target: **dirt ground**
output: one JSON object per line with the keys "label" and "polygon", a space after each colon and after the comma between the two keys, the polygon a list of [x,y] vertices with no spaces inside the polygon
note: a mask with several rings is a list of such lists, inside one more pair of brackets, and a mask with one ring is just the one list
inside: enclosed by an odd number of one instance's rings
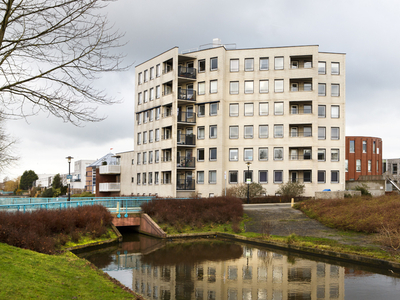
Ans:
{"label": "dirt ground", "polygon": [[[253,232],[262,233],[263,230],[268,231],[271,235],[287,236],[293,233],[300,236],[307,236],[333,239],[343,244],[366,246],[372,246],[373,244],[374,236],[360,233],[350,233],[341,231],[327,227],[315,220],[309,218],[300,211],[292,208],[288,205],[266,205],[255,209],[248,207],[244,208],[246,214],[250,217],[250,221],[246,225],[246,232]],[[263,225],[264,221],[268,221],[267,226]]]}

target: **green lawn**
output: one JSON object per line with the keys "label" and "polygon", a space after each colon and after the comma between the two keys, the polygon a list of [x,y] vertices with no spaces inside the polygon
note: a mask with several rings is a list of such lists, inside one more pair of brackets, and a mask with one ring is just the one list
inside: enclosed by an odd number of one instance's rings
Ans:
{"label": "green lawn", "polygon": [[74,254],[67,252],[61,255],[48,255],[35,252],[10,246],[6,244],[0,243],[0,299],[112,299],[136,299],[133,295],[123,289],[105,277],[103,272],[92,266],[88,261],[78,258]]}

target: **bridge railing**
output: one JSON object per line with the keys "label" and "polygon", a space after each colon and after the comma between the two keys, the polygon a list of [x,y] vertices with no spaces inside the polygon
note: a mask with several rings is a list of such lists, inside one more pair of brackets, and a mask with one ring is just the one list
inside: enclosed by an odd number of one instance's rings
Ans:
{"label": "bridge railing", "polygon": [[[128,212],[137,211],[141,210],[141,205],[150,201],[153,200],[153,197],[116,197],[112,198],[108,197],[100,198],[71,198],[70,202],[65,198],[26,198],[12,199],[15,200],[21,200],[14,203],[2,204],[0,201],[0,210],[15,211],[20,211],[25,212],[40,209],[60,209],[90,205],[98,204],[104,206],[112,212],[118,213],[118,217],[121,217],[121,213],[125,213],[124,217],[128,217]],[[37,202],[37,200],[42,200],[45,199],[45,201]]]}

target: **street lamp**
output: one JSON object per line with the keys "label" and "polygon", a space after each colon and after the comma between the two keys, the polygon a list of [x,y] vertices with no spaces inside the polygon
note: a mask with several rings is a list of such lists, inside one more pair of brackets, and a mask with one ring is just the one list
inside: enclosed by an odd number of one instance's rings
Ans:
{"label": "street lamp", "polygon": [[249,168],[251,164],[251,162],[247,162],[246,165],[247,163],[247,174],[246,178],[247,188],[247,203],[248,205],[250,201],[249,193],[249,189],[251,181],[250,177],[249,174],[250,176]]}
{"label": "street lamp", "polygon": [[72,177],[70,173],[70,169],[71,161],[73,158],[74,157],[69,156],[65,158],[68,159],[69,168],[68,177],[67,175],[68,191],[68,201],[70,201],[70,185],[71,177]]}

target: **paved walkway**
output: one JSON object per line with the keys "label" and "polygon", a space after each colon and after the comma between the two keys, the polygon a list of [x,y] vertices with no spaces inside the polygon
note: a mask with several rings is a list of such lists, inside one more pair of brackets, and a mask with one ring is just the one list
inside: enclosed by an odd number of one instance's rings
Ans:
{"label": "paved walkway", "polygon": [[[273,235],[283,236],[287,236],[293,233],[300,236],[307,236],[333,239],[338,241],[343,244],[365,246],[373,244],[373,236],[365,234],[349,233],[330,228],[323,225],[317,221],[309,218],[304,214],[301,211],[291,208],[290,204],[248,204],[243,206],[245,212],[251,219],[246,225],[246,232],[253,232],[262,233],[263,229]],[[268,225],[264,225],[266,220]]]}

